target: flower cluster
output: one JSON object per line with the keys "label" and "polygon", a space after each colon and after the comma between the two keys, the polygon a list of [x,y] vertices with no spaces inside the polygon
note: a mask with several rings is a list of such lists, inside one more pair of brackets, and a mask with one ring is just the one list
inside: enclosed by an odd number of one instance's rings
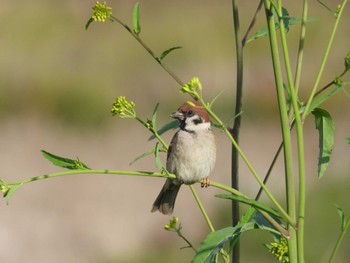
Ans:
{"label": "flower cluster", "polygon": [[275,242],[270,244],[269,247],[269,251],[282,263],[288,263],[289,261],[288,252],[288,248],[287,241],[285,238],[281,238],[280,242]]}
{"label": "flower cluster", "polygon": [[110,19],[110,18],[112,14],[112,8],[106,6],[106,2],[101,3],[97,1],[93,7],[93,12],[92,19],[95,21],[101,22],[105,22],[106,19]]}
{"label": "flower cluster", "polygon": [[177,225],[177,224],[179,220],[179,218],[178,217],[174,217],[170,219],[168,225],[167,223],[164,227],[165,230],[169,231],[173,231],[173,230],[177,231],[178,230]]}
{"label": "flower cluster", "polygon": [[119,117],[124,118],[136,118],[135,103],[131,101],[130,102],[126,100],[127,99],[123,96],[121,96],[117,98],[112,107],[111,112],[113,116],[115,115],[119,115]]}
{"label": "flower cluster", "polygon": [[202,90],[202,86],[198,78],[197,77],[193,77],[192,80],[182,86],[181,86],[180,90],[181,92],[190,94],[193,97],[198,98],[198,97]]}

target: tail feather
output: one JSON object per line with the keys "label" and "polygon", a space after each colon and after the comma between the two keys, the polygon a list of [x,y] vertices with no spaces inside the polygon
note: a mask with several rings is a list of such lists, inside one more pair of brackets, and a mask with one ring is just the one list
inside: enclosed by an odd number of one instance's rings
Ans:
{"label": "tail feather", "polygon": [[167,215],[171,215],[173,211],[175,205],[175,201],[179,190],[181,186],[181,184],[176,184],[174,180],[170,179],[167,179],[157,198],[156,199],[153,204],[151,212],[160,211],[162,214]]}

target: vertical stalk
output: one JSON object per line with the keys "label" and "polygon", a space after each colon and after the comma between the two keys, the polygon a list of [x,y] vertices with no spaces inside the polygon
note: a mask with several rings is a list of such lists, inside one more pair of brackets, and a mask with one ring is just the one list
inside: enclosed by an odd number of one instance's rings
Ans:
{"label": "vertical stalk", "polygon": [[280,27],[281,41],[282,47],[285,63],[286,72],[290,93],[292,106],[294,114],[297,136],[297,140],[299,176],[299,206],[298,225],[297,240],[298,262],[303,263],[304,261],[304,227],[305,205],[305,160],[304,153],[303,132],[303,128],[299,112],[298,99],[296,94],[296,90],[294,86],[293,78],[290,65],[290,61],[288,52],[288,48],[285,31],[284,24],[281,17],[282,15],[282,4],[280,0],[278,2],[278,11],[280,19]]}
{"label": "vertical stalk", "polygon": [[[235,111],[234,116],[237,116],[234,121],[234,123],[232,131],[232,135],[237,144],[239,144],[239,137],[241,122],[241,114],[239,114],[242,109],[243,81],[243,47],[241,43],[240,34],[240,28],[238,7],[237,0],[232,0],[232,6],[233,20],[235,40],[236,54],[236,78],[237,76],[236,85],[236,100]],[[239,190],[239,154],[236,148],[232,144],[231,169],[231,184],[232,188]],[[238,224],[240,219],[239,208],[239,202],[232,201],[232,225],[234,226]],[[239,241],[237,241],[232,251],[232,261],[236,263],[240,263],[240,245]]]}
{"label": "vertical stalk", "polygon": [[302,22],[301,25],[299,40],[298,55],[297,57],[296,70],[294,81],[294,85],[296,93],[297,95],[299,90],[300,82],[302,65],[304,50],[304,46],[306,30],[306,23],[308,11],[308,2],[307,0],[303,0]]}
{"label": "vertical stalk", "polygon": [[[274,71],[277,94],[281,124],[282,134],[283,138],[285,169],[286,188],[287,208],[288,214],[294,222],[296,219],[296,208],[295,187],[293,171],[292,146],[286,102],[284,91],[282,74],[281,70],[277,40],[274,16],[271,10],[271,2],[267,0],[264,0],[269,36],[272,59]],[[295,229],[289,224],[288,229],[291,235],[288,241],[290,262],[295,263],[297,262],[297,238]]]}

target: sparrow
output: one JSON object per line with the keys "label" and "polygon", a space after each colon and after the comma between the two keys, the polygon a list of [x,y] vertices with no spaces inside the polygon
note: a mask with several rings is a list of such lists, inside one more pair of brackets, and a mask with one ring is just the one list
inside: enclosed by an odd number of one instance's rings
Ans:
{"label": "sparrow", "polygon": [[154,201],[151,212],[159,211],[165,215],[171,215],[174,208],[176,198],[182,184],[190,185],[197,182],[202,179],[206,179],[202,186],[209,187],[209,181],[208,176],[213,170],[216,159],[216,148],[215,139],[211,127],[209,115],[201,103],[197,101],[192,101],[183,104],[178,110],[169,116],[179,121],[179,129],[173,137],[169,146],[167,154],[166,168],[168,172],[176,175],[176,179],[167,179],[156,200]]}

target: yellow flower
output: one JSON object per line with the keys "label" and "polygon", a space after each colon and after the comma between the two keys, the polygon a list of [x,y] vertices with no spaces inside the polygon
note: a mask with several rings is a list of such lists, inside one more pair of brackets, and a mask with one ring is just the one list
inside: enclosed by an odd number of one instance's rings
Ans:
{"label": "yellow flower", "polygon": [[106,6],[106,2],[100,3],[97,1],[92,9],[93,9],[93,13],[92,18],[94,21],[103,22],[105,22],[105,20],[110,18],[112,14],[112,8]]}
{"label": "yellow flower", "polygon": [[135,103],[131,101],[130,102],[126,100],[127,99],[123,96],[121,96],[117,98],[112,107],[111,112],[113,116],[115,115],[119,115],[119,117],[124,118],[134,118],[136,117],[136,113],[134,107],[135,107]]}

